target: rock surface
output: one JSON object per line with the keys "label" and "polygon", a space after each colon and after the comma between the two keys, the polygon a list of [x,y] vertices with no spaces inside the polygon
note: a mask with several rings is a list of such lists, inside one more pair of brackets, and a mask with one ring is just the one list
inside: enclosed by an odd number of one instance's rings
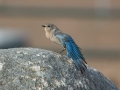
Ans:
{"label": "rock surface", "polygon": [[42,50],[44,49],[26,48],[15,48],[13,49],[1,49],[0,52],[0,90],[118,90],[118,89],[115,84],[114,84],[102,74],[98,71],[88,66],[86,67],[88,68],[84,74],[82,76],[80,72],[81,71],[76,70],[74,63],[64,55],[61,55],[52,51]]}

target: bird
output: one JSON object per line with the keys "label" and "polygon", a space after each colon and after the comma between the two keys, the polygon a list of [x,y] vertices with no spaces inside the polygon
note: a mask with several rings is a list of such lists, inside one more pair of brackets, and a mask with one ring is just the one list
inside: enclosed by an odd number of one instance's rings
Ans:
{"label": "bird", "polygon": [[65,49],[60,52],[64,52],[62,51],[67,50],[67,54],[68,58],[71,58],[72,59],[74,63],[77,68],[77,70],[81,71],[82,75],[84,73],[87,68],[86,66],[87,62],[86,62],[84,57],[81,51],[81,50],[77,45],[73,39],[70,35],[65,33],[59,29],[56,25],[49,23],[45,24],[41,26],[44,27],[45,33],[47,38],[51,40],[51,41],[55,43],[63,46],[64,48]]}

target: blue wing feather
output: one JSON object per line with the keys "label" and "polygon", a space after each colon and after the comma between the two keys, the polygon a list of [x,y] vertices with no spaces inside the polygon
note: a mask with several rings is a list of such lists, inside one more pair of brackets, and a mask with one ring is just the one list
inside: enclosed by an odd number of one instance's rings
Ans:
{"label": "blue wing feather", "polygon": [[81,72],[82,73],[85,71],[86,67],[85,63],[86,63],[85,59],[82,54],[80,50],[79,49],[79,48],[71,37],[70,35],[66,34],[62,35],[64,34],[60,35],[56,35],[58,39],[59,38],[61,41],[62,45],[66,48],[67,52],[67,55],[70,59],[71,57],[74,62],[76,66]]}

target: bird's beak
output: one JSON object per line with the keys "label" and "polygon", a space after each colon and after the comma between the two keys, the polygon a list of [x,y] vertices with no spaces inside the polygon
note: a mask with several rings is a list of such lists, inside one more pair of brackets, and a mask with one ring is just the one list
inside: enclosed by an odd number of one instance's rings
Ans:
{"label": "bird's beak", "polygon": [[42,27],[47,27],[44,25],[42,25]]}

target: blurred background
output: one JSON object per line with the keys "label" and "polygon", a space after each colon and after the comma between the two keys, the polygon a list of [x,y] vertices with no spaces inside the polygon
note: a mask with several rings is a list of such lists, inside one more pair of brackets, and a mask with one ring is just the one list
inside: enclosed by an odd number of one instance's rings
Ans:
{"label": "blurred background", "polygon": [[[58,28],[65,32],[70,34],[75,40],[78,46],[82,48],[82,52],[87,61],[89,66],[95,68],[101,72],[108,78],[111,80],[120,88],[120,34],[120,1],[118,0],[90,0],[88,3],[88,0],[76,0],[72,1],[68,0],[58,0],[60,1],[52,0],[0,0],[0,48],[4,48],[4,49],[8,48],[21,47],[30,47],[46,49],[59,52],[63,49],[62,47],[53,43],[45,37],[45,33],[41,25],[47,23],[52,23],[58,26]],[[66,54],[66,51],[65,53],[62,54]]]}

